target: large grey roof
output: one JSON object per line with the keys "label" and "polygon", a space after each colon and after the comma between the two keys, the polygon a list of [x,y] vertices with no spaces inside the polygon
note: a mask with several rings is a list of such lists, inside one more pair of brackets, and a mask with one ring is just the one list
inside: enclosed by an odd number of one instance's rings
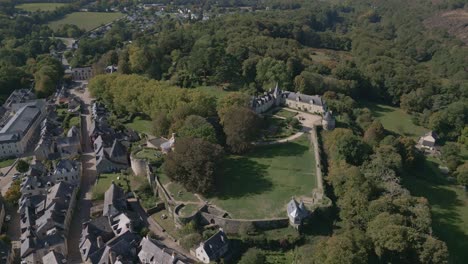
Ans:
{"label": "large grey roof", "polygon": [[291,92],[286,92],[287,96],[288,99],[293,100],[298,100],[302,102],[313,103],[311,104],[322,106],[324,105],[324,102],[323,102],[321,97],[317,95],[307,95],[299,93]]}
{"label": "large grey roof", "polygon": [[44,102],[40,100],[36,100],[28,103],[22,104],[20,108],[11,116],[6,124],[1,128],[0,133],[0,141],[13,141],[17,140],[27,132],[37,118],[39,118]]}
{"label": "large grey roof", "polygon": [[307,210],[304,206],[303,202],[302,202],[299,204],[294,198],[288,203],[287,208],[287,212],[289,216],[294,217],[299,217],[301,218],[307,215],[308,214]]}
{"label": "large grey roof", "polygon": [[54,251],[50,251],[49,253],[45,255],[42,259],[43,263],[52,264],[61,264],[65,263],[63,261],[67,259],[61,254]]}
{"label": "large grey roof", "polygon": [[229,241],[227,237],[223,231],[219,229],[219,231],[207,240],[204,242],[203,247],[206,253],[210,259],[214,259],[213,258],[219,250],[227,244],[229,243]]}
{"label": "large grey roof", "polygon": [[112,217],[126,210],[126,199],[124,191],[121,187],[117,186],[113,181],[111,185],[109,188],[105,193],[104,202],[103,215],[106,216]]}

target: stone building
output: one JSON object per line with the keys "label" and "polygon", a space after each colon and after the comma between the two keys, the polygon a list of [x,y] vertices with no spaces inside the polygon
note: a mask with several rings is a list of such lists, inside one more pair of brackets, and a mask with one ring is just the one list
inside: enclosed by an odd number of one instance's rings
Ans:
{"label": "stone building", "polygon": [[331,111],[326,111],[323,117],[322,121],[322,125],[324,130],[333,130],[335,127],[335,120],[333,116]]}
{"label": "stone building", "polygon": [[306,112],[318,114],[323,114],[326,110],[326,105],[320,96],[316,95],[306,95],[304,94],[280,90],[277,84],[275,89],[265,93],[265,94],[260,96],[254,97],[251,103],[251,107],[257,114],[261,114],[269,110],[273,107],[284,106]]}
{"label": "stone building", "polygon": [[218,232],[205,241],[200,243],[199,247],[195,251],[197,259],[204,263],[209,263],[213,261],[217,261],[227,254],[229,250],[229,240],[221,228]]}
{"label": "stone building", "polygon": [[290,225],[297,229],[303,224],[303,220],[309,216],[309,213],[304,204],[302,201],[299,204],[293,197],[289,203],[288,202],[287,209],[287,215],[289,219]]}

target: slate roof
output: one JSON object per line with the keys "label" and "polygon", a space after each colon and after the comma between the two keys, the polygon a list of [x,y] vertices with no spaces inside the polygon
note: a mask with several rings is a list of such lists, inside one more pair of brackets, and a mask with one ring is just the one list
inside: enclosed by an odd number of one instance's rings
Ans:
{"label": "slate roof", "polygon": [[109,150],[109,155],[110,159],[121,157],[127,155],[127,152],[124,146],[116,139],[114,139],[114,141],[110,151]]}
{"label": "slate roof", "polygon": [[124,190],[113,182],[109,188],[105,193],[104,201],[103,216],[106,216],[113,217],[118,214],[121,213],[126,210],[126,199]]}
{"label": "slate roof", "polygon": [[307,216],[308,214],[308,212],[304,205],[305,204],[301,201],[300,205],[294,198],[288,203],[287,208],[288,217],[289,216],[295,218],[302,218]]}
{"label": "slate roof", "polygon": [[325,119],[323,120],[329,121],[333,120],[333,117],[330,111],[326,111],[326,112],[323,118]]}
{"label": "slate roof", "polygon": [[141,249],[138,255],[141,263],[147,263],[170,264],[182,264],[187,263],[182,260],[186,258],[178,254],[173,250],[165,247],[165,246],[150,238],[144,237],[140,243],[140,247]]}
{"label": "slate roof", "polygon": [[50,251],[49,253],[45,255],[42,259],[43,263],[48,264],[61,264],[66,263],[66,258],[61,254],[54,251]]}
{"label": "slate roof", "polygon": [[307,95],[299,93],[291,92],[286,92],[287,98],[287,99],[294,100],[298,100],[302,102],[313,103],[311,104],[322,106],[324,105],[324,102],[323,102],[321,97],[317,95]]}
{"label": "slate roof", "polygon": [[71,160],[67,159],[63,159],[56,163],[55,170],[61,172],[69,172],[73,170],[78,170],[78,162]]}
{"label": "slate roof", "polygon": [[203,248],[206,253],[210,259],[214,259],[216,255],[216,253],[226,245],[230,242],[229,241],[225,233],[221,230],[220,230],[203,243]]}

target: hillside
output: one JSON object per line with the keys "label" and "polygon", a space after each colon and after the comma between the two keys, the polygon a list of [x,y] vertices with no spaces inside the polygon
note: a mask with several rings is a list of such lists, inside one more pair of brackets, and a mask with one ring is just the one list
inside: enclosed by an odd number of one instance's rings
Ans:
{"label": "hillside", "polygon": [[456,37],[461,40],[466,44],[468,44],[468,11],[463,9],[457,9],[435,14],[429,18],[424,21],[424,25],[428,28],[433,29],[442,29],[446,30],[451,35]]}

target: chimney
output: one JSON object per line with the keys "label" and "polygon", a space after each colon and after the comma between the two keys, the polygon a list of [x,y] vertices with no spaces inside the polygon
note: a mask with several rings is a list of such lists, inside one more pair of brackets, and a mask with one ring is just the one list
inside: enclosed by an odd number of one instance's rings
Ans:
{"label": "chimney", "polygon": [[97,239],[97,246],[98,248],[102,248],[104,245],[103,239],[102,236],[98,236]]}

